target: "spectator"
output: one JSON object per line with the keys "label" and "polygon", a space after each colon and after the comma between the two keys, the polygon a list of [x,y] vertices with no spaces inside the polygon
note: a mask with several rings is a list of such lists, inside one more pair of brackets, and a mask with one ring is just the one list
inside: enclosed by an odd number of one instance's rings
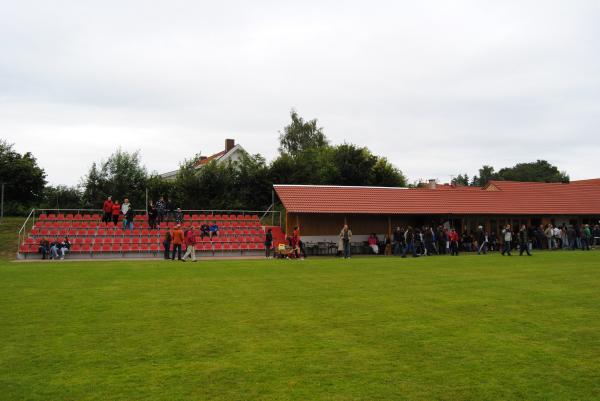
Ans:
{"label": "spectator", "polygon": [[460,238],[457,231],[453,228],[450,231],[449,235],[450,247],[450,252],[451,256],[458,256],[459,254],[459,242]]}
{"label": "spectator", "polygon": [[208,224],[204,223],[202,223],[200,228],[201,234],[201,238],[208,237],[210,238],[210,229]]}
{"label": "spectator", "polygon": [[133,231],[134,227],[134,219],[135,215],[133,207],[129,206],[127,210],[124,221],[124,229],[129,228],[130,231]]}
{"label": "spectator", "polygon": [[446,254],[446,249],[447,235],[443,227],[444,226],[439,225],[438,228],[436,232],[436,236],[437,248],[438,254]]}
{"label": "spectator", "polygon": [[103,212],[104,212],[102,220],[103,223],[107,224],[111,221],[112,215],[112,208],[113,204],[111,195],[110,197],[109,195],[105,201],[104,200],[103,207]]}
{"label": "spectator", "polygon": [[561,239],[562,249],[567,249],[569,248],[568,231],[565,225],[563,223],[563,225],[561,228],[560,237]]}
{"label": "spectator", "polygon": [[600,225],[595,225],[593,230],[593,234],[594,240],[593,245],[595,246],[600,244]]}
{"label": "spectator", "polygon": [[384,242],[385,246],[384,251],[385,256],[391,256],[392,254],[392,241],[389,235],[386,234],[385,237]]}
{"label": "spectator", "polygon": [[158,213],[157,209],[152,200],[150,200],[148,207],[148,222],[150,229],[156,229],[157,227],[157,219]]}
{"label": "spectator", "polygon": [[402,245],[402,238],[403,234],[400,227],[396,227],[396,228],[393,233],[393,238],[392,242],[393,254],[395,256],[399,256]]}
{"label": "spectator", "polygon": [[506,226],[502,231],[504,242],[503,250],[502,250],[501,254],[503,257],[506,253],[508,256],[512,256],[511,254],[511,250],[512,234],[511,227],[510,225],[506,225]]}
{"label": "spectator", "polygon": [[118,200],[115,200],[112,206],[112,220],[114,224],[114,226],[117,226],[120,214],[121,209],[121,205],[119,204]]}
{"label": "spectator", "polygon": [[157,215],[157,223],[160,228],[160,224],[164,221],[166,214],[166,204],[163,196],[162,195],[156,203]]}
{"label": "spectator", "polygon": [[50,259],[51,259],[55,260],[59,258],[58,253],[60,249],[60,243],[53,241],[50,245]]}
{"label": "spectator", "polygon": [[424,238],[425,251],[424,253],[429,256],[431,256],[435,253],[435,249],[434,245],[435,241],[435,236],[434,232],[432,228],[427,226],[428,227],[425,227],[423,236]]}
{"label": "spectator", "polygon": [[567,230],[567,236],[570,247],[571,250],[575,250],[577,248],[576,237],[576,232],[573,226],[569,226],[569,227]]}
{"label": "spectator", "polygon": [[582,250],[590,250],[590,242],[592,238],[592,234],[588,224],[586,224],[583,229],[582,232]]}
{"label": "spectator", "polygon": [[301,259],[305,259],[306,257],[306,253],[305,249],[304,244],[301,239],[300,234],[299,228],[297,225],[295,228],[294,226],[293,236],[296,247],[298,252],[298,256],[302,255]]}
{"label": "spectator", "polygon": [[498,243],[497,239],[497,235],[495,231],[491,231],[488,238],[489,244],[489,250],[492,251],[497,251],[498,249],[497,243]]}
{"label": "spectator", "polygon": [[121,206],[121,213],[122,213],[124,217],[123,222],[123,229],[126,229],[127,227],[127,221],[126,217],[127,213],[131,207],[130,203],[128,198],[125,198]]}
{"label": "spectator", "polygon": [[473,238],[469,232],[467,231],[466,231],[464,236],[463,237],[463,247],[465,251],[470,252],[473,250]]}
{"label": "spectator", "polygon": [[170,259],[170,252],[172,239],[172,235],[170,231],[168,230],[167,230],[163,238],[164,256],[165,261]]}
{"label": "spectator", "polygon": [[176,224],[182,224],[183,220],[183,214],[181,208],[177,208],[174,214],[174,219]]}
{"label": "spectator", "polygon": [[482,253],[486,255],[489,242],[488,237],[488,233],[483,230],[483,226],[479,226],[476,233],[477,239],[478,249],[477,253],[480,254]]}
{"label": "spectator", "polygon": [[42,260],[44,260],[47,258],[46,257],[50,251],[50,246],[49,242],[45,239],[42,239],[40,242],[39,246],[38,251],[42,256]]}
{"label": "spectator", "polygon": [[529,235],[527,229],[525,225],[522,225],[520,229],[518,234],[519,240],[519,246],[520,250],[519,255],[522,256],[524,251],[525,252],[526,252],[528,256],[532,256],[529,250]]}
{"label": "spectator", "polygon": [[212,241],[212,238],[218,236],[219,232],[219,228],[215,221],[209,225],[209,227],[210,237]]}
{"label": "spectator", "polygon": [[368,240],[368,244],[374,254],[377,255],[379,252],[378,239],[375,233],[373,233],[369,236]]}
{"label": "spectator", "polygon": [[197,261],[195,252],[196,238],[195,230],[195,226],[192,226],[185,234],[185,243],[187,248],[182,260],[184,263],[189,255],[191,259],[195,263]]}
{"label": "spectator", "polygon": [[172,202],[168,199],[167,199],[165,203],[166,207],[167,215],[167,220],[173,220],[174,210],[174,206]]}
{"label": "spectator", "polygon": [[63,242],[60,245],[60,250],[61,254],[60,259],[63,260],[65,256],[65,254],[69,252],[71,247],[71,244],[68,238],[69,237],[65,237]]}
{"label": "spectator", "polygon": [[406,258],[407,252],[411,252],[413,257],[417,257],[418,256],[416,252],[415,241],[415,234],[413,228],[409,225],[408,227],[404,234],[404,238],[405,246],[403,252],[401,256],[402,258]]}
{"label": "spectator", "polygon": [[345,224],[340,232],[339,236],[342,242],[343,248],[343,254],[345,259],[351,258],[350,249],[350,242],[352,238],[352,232],[349,228],[347,224]]}
{"label": "spectator", "polygon": [[182,244],[184,240],[184,234],[179,224],[178,223],[173,231],[172,238],[173,247],[171,260],[175,260],[175,254],[177,253],[178,260],[182,260]]}
{"label": "spectator", "polygon": [[265,255],[267,259],[271,259],[271,250],[273,243],[273,239],[272,230],[273,229],[269,228],[266,233],[265,236],[265,243],[264,241],[265,249]]}

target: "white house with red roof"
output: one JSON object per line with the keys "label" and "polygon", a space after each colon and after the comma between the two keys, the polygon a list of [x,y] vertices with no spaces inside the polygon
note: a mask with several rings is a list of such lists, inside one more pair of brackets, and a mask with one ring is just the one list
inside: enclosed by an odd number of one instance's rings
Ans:
{"label": "white house with red roof", "polygon": [[[204,156],[200,155],[195,165],[196,170],[213,161],[218,163],[229,162],[237,162],[242,156],[242,154],[246,152],[242,146],[238,144],[236,145],[234,139],[225,139],[225,148],[221,151],[209,156]],[[161,174],[159,175],[166,180],[174,180],[176,177],[179,169]]]}

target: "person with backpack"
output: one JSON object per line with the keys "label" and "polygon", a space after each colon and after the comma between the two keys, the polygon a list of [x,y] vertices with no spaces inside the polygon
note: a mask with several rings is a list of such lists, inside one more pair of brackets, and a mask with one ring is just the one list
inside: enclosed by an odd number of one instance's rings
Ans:
{"label": "person with backpack", "polygon": [[171,231],[167,230],[163,238],[163,242],[162,242],[164,249],[164,259],[169,261],[170,257],[170,252],[171,248],[172,236]]}

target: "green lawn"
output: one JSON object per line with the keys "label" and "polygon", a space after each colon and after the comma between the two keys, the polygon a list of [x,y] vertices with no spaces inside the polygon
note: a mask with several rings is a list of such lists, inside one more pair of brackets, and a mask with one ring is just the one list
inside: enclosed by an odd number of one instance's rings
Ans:
{"label": "green lawn", "polygon": [[531,257],[471,256],[406,259],[391,258],[317,259],[302,261],[217,261],[185,263],[159,261],[19,263],[0,262],[0,399],[7,400],[500,400],[600,400],[600,253],[541,253]]}

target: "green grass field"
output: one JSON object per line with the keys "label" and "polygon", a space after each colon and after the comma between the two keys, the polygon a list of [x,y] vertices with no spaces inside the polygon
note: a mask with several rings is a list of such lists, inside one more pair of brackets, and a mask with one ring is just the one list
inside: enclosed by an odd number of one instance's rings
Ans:
{"label": "green grass field", "polygon": [[25,263],[0,262],[0,400],[521,400],[600,400],[600,253],[540,253],[531,257],[470,256],[409,259],[388,258],[320,259],[301,261],[208,261],[195,264],[157,261],[135,262],[71,262]]}

